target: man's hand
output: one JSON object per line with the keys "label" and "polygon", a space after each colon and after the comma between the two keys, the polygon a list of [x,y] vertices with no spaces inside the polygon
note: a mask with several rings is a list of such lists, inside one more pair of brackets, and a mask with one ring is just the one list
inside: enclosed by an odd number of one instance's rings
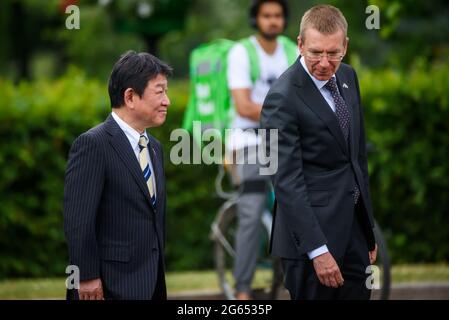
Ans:
{"label": "man's hand", "polygon": [[343,277],[337,264],[332,255],[328,252],[318,256],[313,259],[313,263],[315,271],[321,283],[322,284],[328,287],[337,288],[343,285],[344,281]]}
{"label": "man's hand", "polygon": [[80,283],[80,288],[78,289],[79,299],[82,300],[104,300],[102,285],[101,279],[97,278],[92,280],[82,281]]}
{"label": "man's hand", "polygon": [[377,258],[377,253],[378,247],[376,243],[374,250],[373,251],[369,251],[369,257],[370,263],[371,265],[375,263]]}

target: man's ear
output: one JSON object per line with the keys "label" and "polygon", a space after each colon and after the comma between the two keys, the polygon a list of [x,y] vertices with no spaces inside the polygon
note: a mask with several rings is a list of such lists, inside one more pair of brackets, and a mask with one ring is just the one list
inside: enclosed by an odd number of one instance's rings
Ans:
{"label": "man's ear", "polygon": [[125,106],[130,107],[128,108],[134,109],[134,90],[131,88],[127,88],[124,93],[124,102]]}
{"label": "man's ear", "polygon": [[349,37],[347,37],[345,38],[344,47],[344,55],[346,55],[347,50],[349,42]]}
{"label": "man's ear", "polygon": [[302,57],[303,53],[302,55],[303,52],[304,43],[300,35],[298,35],[297,40],[297,41],[298,48]]}

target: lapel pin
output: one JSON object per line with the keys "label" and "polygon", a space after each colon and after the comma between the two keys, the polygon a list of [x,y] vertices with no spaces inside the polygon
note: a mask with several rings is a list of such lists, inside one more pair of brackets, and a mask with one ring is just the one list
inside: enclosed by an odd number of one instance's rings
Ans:
{"label": "lapel pin", "polygon": [[348,89],[349,88],[347,84],[345,82],[343,85],[343,89],[344,88]]}

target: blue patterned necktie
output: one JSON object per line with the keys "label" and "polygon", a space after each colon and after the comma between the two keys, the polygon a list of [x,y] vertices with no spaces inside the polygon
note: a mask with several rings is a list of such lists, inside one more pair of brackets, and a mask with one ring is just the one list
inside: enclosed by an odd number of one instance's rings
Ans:
{"label": "blue patterned necktie", "polygon": [[140,150],[139,157],[139,161],[147,186],[148,187],[152,205],[155,206],[156,202],[156,196],[154,191],[155,189],[155,183],[154,176],[151,171],[149,163],[150,159],[149,158],[149,154],[147,146],[148,145],[147,138],[143,135],[141,135],[139,141],[139,146]]}
{"label": "blue patterned necktie", "polygon": [[[325,85],[324,87],[330,92],[335,104],[335,114],[337,118],[344,137],[346,142],[349,143],[349,136],[350,116],[348,108],[343,98],[340,94],[337,85],[336,80],[333,76]],[[357,182],[354,188],[354,203],[357,203],[358,199],[360,195],[360,191]]]}

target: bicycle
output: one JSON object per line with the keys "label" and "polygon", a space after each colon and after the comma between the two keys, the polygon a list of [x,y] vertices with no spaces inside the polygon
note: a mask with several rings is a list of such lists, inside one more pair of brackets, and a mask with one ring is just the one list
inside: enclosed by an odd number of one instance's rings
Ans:
{"label": "bicycle", "polygon": [[[215,267],[219,280],[220,287],[226,299],[232,300],[235,299],[232,282],[233,283],[232,271],[235,253],[233,246],[237,222],[236,211],[236,206],[239,194],[238,192],[225,192],[222,187],[222,181],[226,173],[223,167],[219,166],[219,171],[215,183],[216,191],[219,197],[226,200],[221,206],[211,226],[211,240],[214,241],[214,261]],[[268,253],[268,246],[271,232],[272,220],[272,216],[270,211],[267,206],[261,217],[262,233],[260,244],[260,252],[258,261],[255,272],[253,284],[253,294],[256,299],[280,299],[283,292],[283,280],[280,259],[276,258],[270,257]]]}
{"label": "bicycle", "polygon": [[[221,206],[211,226],[211,233],[210,237],[214,244],[214,262],[221,290],[226,299],[232,300],[235,299],[233,288],[233,282],[232,271],[235,252],[233,247],[234,235],[237,220],[236,215],[236,205],[238,197],[238,192],[224,192],[222,185],[223,179],[226,174],[224,168],[220,166],[219,170],[215,183],[216,191],[219,197],[226,200]],[[262,215],[263,236],[261,242],[261,250],[254,278],[254,298],[259,299],[283,299],[288,298],[288,294],[283,285],[283,276],[280,259],[268,256],[268,246],[271,232],[272,218],[271,212],[267,207]],[[378,247],[378,255],[376,265],[381,274],[373,274],[374,278],[379,281],[380,288],[372,291],[371,299],[376,299],[387,300],[390,294],[391,280],[391,274],[390,261],[384,236],[377,222],[375,220],[375,236]]]}

